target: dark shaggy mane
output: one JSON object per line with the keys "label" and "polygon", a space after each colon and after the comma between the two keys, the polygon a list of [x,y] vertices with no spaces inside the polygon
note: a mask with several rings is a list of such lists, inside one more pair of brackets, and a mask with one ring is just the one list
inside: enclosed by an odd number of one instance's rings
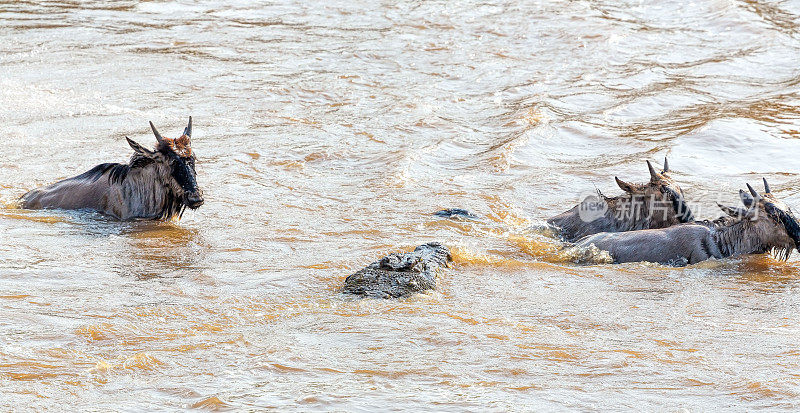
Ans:
{"label": "dark shaggy mane", "polygon": [[[800,247],[800,226],[794,216],[787,213],[777,208],[774,208],[777,214],[780,221],[783,225],[787,232],[790,237],[795,243],[796,248]],[[790,250],[784,254],[787,260],[791,250]]]}
{"label": "dark shaggy mane", "polygon": [[108,174],[108,178],[110,183],[114,184],[115,183],[120,183],[124,180],[131,168],[131,165],[118,164],[117,165],[109,169]]}
{"label": "dark shaggy mane", "polygon": [[170,192],[170,194],[166,197],[164,206],[158,215],[157,219],[164,220],[168,220],[177,215],[180,220],[186,207],[185,206],[181,199]]}
{"label": "dark shaggy mane", "polygon": [[111,163],[106,163],[100,164],[81,174],[71,179],[77,180],[96,181],[106,174],[107,174],[110,183],[121,183],[127,176],[131,169],[143,167],[154,161],[150,159],[139,155],[133,155],[129,164]]}
{"label": "dark shaggy mane", "polygon": [[661,192],[668,194],[677,217],[681,223],[693,222],[695,219],[692,212],[689,207],[685,202],[682,196],[675,191],[670,188],[664,187]]}
{"label": "dark shaggy mane", "polygon": [[96,181],[106,174],[109,173],[109,180],[112,176],[118,180],[122,180],[125,176],[130,168],[129,165],[117,163],[104,163],[98,165],[83,173],[71,179],[79,180]]}

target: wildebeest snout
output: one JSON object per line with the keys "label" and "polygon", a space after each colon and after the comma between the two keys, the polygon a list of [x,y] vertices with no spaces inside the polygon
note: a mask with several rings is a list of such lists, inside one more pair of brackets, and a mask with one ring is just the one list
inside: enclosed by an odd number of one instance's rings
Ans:
{"label": "wildebeest snout", "polygon": [[201,192],[190,192],[192,193],[187,193],[184,199],[186,205],[191,209],[196,209],[201,206],[204,202]]}

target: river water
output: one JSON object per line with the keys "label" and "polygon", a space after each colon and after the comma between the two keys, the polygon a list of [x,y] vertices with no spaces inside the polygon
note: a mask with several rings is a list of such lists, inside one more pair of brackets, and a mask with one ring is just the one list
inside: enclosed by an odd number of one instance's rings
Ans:
{"label": "river water", "polygon": [[[435,410],[629,410],[800,409],[800,263],[797,252],[785,263],[764,255],[711,262],[679,269],[649,264],[577,265],[547,235],[528,229],[577,203],[580,194],[598,190],[616,196],[613,175],[638,183],[647,180],[646,158],[660,164],[665,156],[699,217],[716,218],[713,201],[735,202],[737,189],[766,177],[779,197],[800,209],[800,2],[759,0],[423,2],[86,1],[27,2],[0,0],[0,409],[122,410],[199,408],[367,411],[400,408]],[[116,223],[92,214],[19,210],[16,200],[26,191],[84,171],[101,162],[124,162],[132,154],[123,137],[153,145],[148,119],[167,137],[178,136],[190,114],[194,117],[193,145],[206,204],[170,223]],[[402,300],[353,300],[336,293],[346,276],[389,252],[406,251],[431,240],[450,245],[455,260],[434,292]],[[445,207],[464,207],[483,217],[475,221],[450,221],[429,214]]]}

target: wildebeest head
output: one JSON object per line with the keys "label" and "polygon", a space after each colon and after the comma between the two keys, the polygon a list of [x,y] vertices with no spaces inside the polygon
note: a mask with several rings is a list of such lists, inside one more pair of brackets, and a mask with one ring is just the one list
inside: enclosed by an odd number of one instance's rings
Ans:
{"label": "wildebeest head", "polygon": [[740,190],[740,196],[746,208],[725,207],[721,206],[724,212],[734,217],[751,221],[751,227],[764,244],[772,246],[776,256],[786,260],[793,249],[800,251],[800,224],[790,208],[773,194],[767,181],[763,179],[765,191],[760,195],[748,182],[747,187],[750,193]]}
{"label": "wildebeest head", "polygon": [[164,138],[150,121],[151,128],[158,142],[154,151],[148,150],[137,143],[127,138],[129,145],[133,148],[137,155],[160,164],[169,176],[162,177],[173,193],[182,201],[184,205],[192,209],[200,207],[204,202],[202,191],[199,187],[196,178],[195,157],[191,147],[192,119],[190,116],[189,121],[182,135],[176,139]]}
{"label": "wildebeest head", "polygon": [[676,218],[681,222],[692,222],[694,218],[692,213],[684,199],[683,191],[672,178],[668,176],[669,168],[667,157],[665,158],[664,167],[661,172],[657,172],[648,159],[647,163],[650,174],[650,179],[648,183],[642,184],[634,184],[623,181],[615,177],[616,182],[620,188],[632,197],[640,197],[657,204],[671,205],[674,210]]}

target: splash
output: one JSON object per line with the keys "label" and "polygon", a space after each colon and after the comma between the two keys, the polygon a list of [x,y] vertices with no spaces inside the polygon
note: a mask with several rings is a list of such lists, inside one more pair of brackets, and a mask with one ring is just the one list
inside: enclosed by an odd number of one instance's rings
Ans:
{"label": "splash", "polygon": [[221,400],[217,397],[210,397],[195,403],[191,405],[191,408],[196,409],[202,409],[215,411],[224,409],[230,406]]}
{"label": "splash", "polygon": [[566,247],[559,251],[558,255],[563,262],[572,262],[578,264],[608,264],[613,263],[613,259],[607,251],[601,250],[592,244],[587,247],[570,246]]}
{"label": "splash", "polygon": [[487,217],[491,220],[497,223],[508,227],[512,229],[521,229],[531,225],[531,221],[520,211],[510,203],[495,195],[496,196],[484,196],[492,213]]}
{"label": "splash", "polygon": [[534,262],[504,257],[497,255],[477,252],[462,246],[456,246],[451,248],[451,255],[455,264],[482,267],[497,267],[511,269],[516,269],[527,268],[538,265]]}
{"label": "splash", "polygon": [[[463,246],[450,247],[456,263],[481,266],[493,266],[505,268],[517,268],[536,267],[542,263],[559,264],[575,263],[580,264],[602,264],[614,262],[609,254],[593,246],[586,248],[578,248],[571,245],[566,245],[557,240],[557,235],[551,227],[540,221],[533,221],[510,203],[497,196],[485,196],[492,213],[486,216],[492,223],[482,225],[471,223],[466,226],[458,226],[462,233],[478,237],[485,245],[488,237],[501,243],[486,252],[478,252]],[[436,222],[445,222],[449,225],[454,225],[451,220]]]}
{"label": "splash", "polygon": [[85,371],[92,376],[95,381],[99,383],[107,383],[112,376],[120,374],[129,374],[133,372],[145,372],[154,371],[165,364],[155,357],[145,352],[141,352],[114,361],[100,360],[92,367]]}

